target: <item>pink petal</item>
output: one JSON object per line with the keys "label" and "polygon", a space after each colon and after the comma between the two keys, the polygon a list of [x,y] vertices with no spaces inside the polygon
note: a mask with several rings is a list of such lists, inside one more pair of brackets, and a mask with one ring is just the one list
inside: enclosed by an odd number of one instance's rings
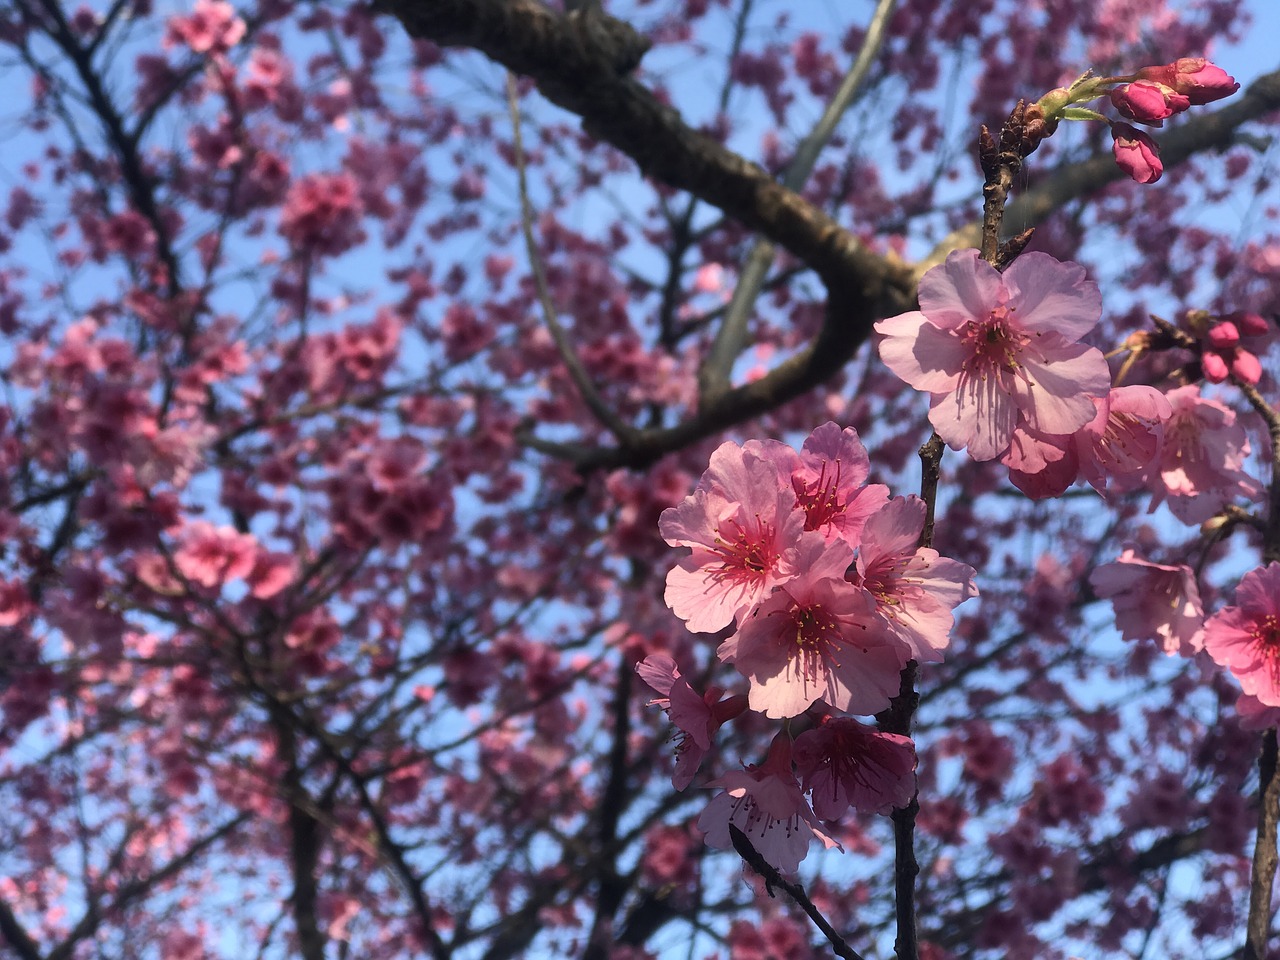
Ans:
{"label": "pink petal", "polygon": [[1084,268],[1075,263],[1059,261],[1046,253],[1032,252],[1022,255],[1012,263],[1003,275],[1004,284],[1009,291],[1009,307],[1016,312],[1018,328],[1029,333],[1055,333],[1068,341],[1076,341],[1095,327],[1101,317],[1102,303],[1097,283],[1087,280]]}
{"label": "pink petal", "polygon": [[980,258],[978,250],[970,248],[951,252],[943,264],[927,272],[920,281],[918,299],[922,311],[933,324],[943,329],[955,329],[973,320],[985,320],[1005,299],[1005,285],[996,270]]}
{"label": "pink petal", "polygon": [[961,367],[968,354],[962,340],[930,323],[921,312],[913,312],[879,321],[874,328],[886,337],[880,344],[880,358],[898,377],[918,390],[934,393],[951,392],[959,384]]}

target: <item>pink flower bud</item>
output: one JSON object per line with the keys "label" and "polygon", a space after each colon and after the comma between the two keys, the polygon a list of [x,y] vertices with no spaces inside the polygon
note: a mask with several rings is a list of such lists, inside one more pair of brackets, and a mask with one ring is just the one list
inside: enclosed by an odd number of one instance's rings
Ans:
{"label": "pink flower bud", "polygon": [[1222,316],[1222,321],[1234,323],[1240,331],[1241,335],[1247,337],[1266,336],[1271,333],[1271,327],[1267,320],[1259,314],[1245,311],[1236,311]]}
{"label": "pink flower bud", "polygon": [[1238,328],[1231,321],[1222,321],[1210,328],[1207,335],[1208,342],[1214,349],[1221,350],[1233,347],[1240,342],[1240,334]]}
{"label": "pink flower bud", "polygon": [[1146,67],[1137,72],[1138,78],[1163,84],[1188,97],[1191,104],[1202,105],[1230,96],[1239,89],[1239,84],[1222,69],[1202,58],[1181,58],[1170,64]]}
{"label": "pink flower bud", "polygon": [[1190,104],[1189,98],[1162,83],[1141,80],[1112,90],[1110,95],[1113,103],[1122,115],[1137,122],[1158,125],[1166,118],[1187,109]]}
{"label": "pink flower bud", "polygon": [[1239,380],[1251,385],[1256,385],[1261,378],[1262,371],[1259,359],[1253,353],[1239,348],[1236,352],[1231,364],[1231,371]]}
{"label": "pink flower bud", "polygon": [[1128,124],[1115,122],[1112,126],[1112,133],[1114,138],[1113,151],[1117,164],[1138,183],[1153,183],[1160,179],[1163,169],[1156,143],[1150,136]]}
{"label": "pink flower bud", "polygon": [[1206,379],[1214,383],[1220,383],[1226,380],[1230,372],[1227,363],[1219,353],[1207,352],[1202,357],[1202,368]]}

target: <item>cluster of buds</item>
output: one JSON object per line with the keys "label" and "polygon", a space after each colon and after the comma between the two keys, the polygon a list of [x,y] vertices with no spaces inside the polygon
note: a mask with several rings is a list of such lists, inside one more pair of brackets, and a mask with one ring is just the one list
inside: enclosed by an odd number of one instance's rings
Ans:
{"label": "cluster of buds", "polygon": [[1117,164],[1138,183],[1154,183],[1164,172],[1157,145],[1151,136],[1127,122],[1112,120],[1097,112],[1077,105],[1108,96],[1117,111],[1130,122],[1152,126],[1162,126],[1164,120],[1193,106],[1207,104],[1231,95],[1239,89],[1239,84],[1221,68],[1202,58],[1181,58],[1169,64],[1143,67],[1133,75],[1101,78],[1086,73],[1069,86],[1051,91],[1038,102],[1047,122],[1053,123],[1060,119],[1100,121],[1109,124],[1113,138],[1113,151]]}
{"label": "cluster of buds", "polygon": [[1201,365],[1205,379],[1218,384],[1233,376],[1239,381],[1255,386],[1261,378],[1262,369],[1258,356],[1241,344],[1243,340],[1263,337],[1271,332],[1266,319],[1255,313],[1238,311],[1218,317],[1211,316],[1206,311],[1191,311],[1187,317],[1188,324],[1199,336],[1201,351]]}

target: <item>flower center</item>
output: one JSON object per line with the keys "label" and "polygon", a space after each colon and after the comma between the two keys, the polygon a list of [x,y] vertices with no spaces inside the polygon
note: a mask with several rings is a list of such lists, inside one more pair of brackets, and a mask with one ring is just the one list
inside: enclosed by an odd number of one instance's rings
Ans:
{"label": "flower center", "polygon": [[757,515],[755,519],[755,530],[745,527],[736,520],[729,520],[717,528],[716,551],[722,558],[721,568],[714,576],[719,580],[760,579],[775,566],[779,554],[774,548],[775,535],[772,525],[764,521]]}
{"label": "flower center", "polygon": [[846,510],[847,503],[841,500],[838,494],[841,464],[837,459],[833,473],[828,473],[828,462],[824,461],[819,477],[809,485],[799,478],[793,478],[793,485],[797,498],[797,506],[804,511],[806,516],[805,529],[809,531],[817,530],[826,525]]}
{"label": "flower center", "polygon": [[962,366],[965,371],[984,376],[999,370],[1015,372],[1020,368],[1019,358],[1025,345],[1029,338],[1013,330],[1010,325],[1011,311],[1007,306],[1002,305],[992,310],[984,321],[971,320],[962,328],[961,335],[968,349],[968,355]]}

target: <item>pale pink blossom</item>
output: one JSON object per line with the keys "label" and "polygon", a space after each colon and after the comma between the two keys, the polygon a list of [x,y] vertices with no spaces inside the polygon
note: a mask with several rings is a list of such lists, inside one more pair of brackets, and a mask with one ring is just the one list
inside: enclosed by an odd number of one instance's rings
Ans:
{"label": "pale pink blossom", "polygon": [[230,526],[216,526],[206,521],[196,521],[187,525],[181,536],[180,544],[174,553],[174,564],[180,574],[188,580],[208,588],[216,587],[227,581],[247,577],[253,569],[257,555],[256,539],[251,535],[240,533]]}
{"label": "pale pink blossom", "polygon": [[675,661],[670,656],[655,654],[638,663],[635,669],[642,680],[663,696],[649,703],[662,707],[682,733],[677,749],[677,763],[672,782],[677,790],[682,790],[690,784],[721,725],[742,713],[747,707],[746,697],[739,695],[722,699],[720,688],[712,687],[703,695],[699,695],[681,675]]}
{"label": "pale pink blossom", "polygon": [[812,809],[819,818],[829,820],[839,818],[850,805],[858,811],[886,813],[893,808],[907,806],[915,792],[916,755],[913,742],[907,737],[878,731],[853,719],[827,716],[820,725],[799,735],[794,744],[795,764],[804,787],[811,792]]}
{"label": "pale pink blossom", "polygon": [[929,419],[941,437],[955,449],[966,448],[975,460],[990,460],[1006,453],[1019,422],[1046,434],[1067,434],[1086,424],[1096,413],[1090,397],[1104,395],[1110,386],[1110,373],[1102,353],[1077,341],[1096,325],[1102,309],[1097,285],[1086,279],[1083,268],[1040,253],[1024,254],[1001,275],[971,249],[951,252],[945,263],[928,271],[919,284],[919,310],[881,321],[874,326],[883,336],[880,355],[893,372],[915,388],[932,394]]}
{"label": "pale pink blossom", "polygon": [[1207,620],[1204,627],[1204,649],[1215,662],[1227,668],[1239,681],[1244,692],[1269,707],[1280,707],[1280,563],[1272,562],[1264,568],[1255,569],[1244,576],[1236,590],[1235,603],[1219,611]]}
{"label": "pale pink blossom", "polygon": [[697,826],[705,834],[708,845],[720,849],[732,849],[732,840],[728,829],[730,822],[743,833],[764,859],[783,873],[793,873],[806,855],[812,839],[816,837],[829,849],[840,845],[821,830],[813,812],[805,800],[792,768],[791,743],[788,735],[782,732],[773,741],[766,761],[758,766],[752,765],[741,771],[731,771],[711,784],[725,790],[714,798],[699,818]]}
{"label": "pale pink blossom", "polygon": [[1204,646],[1204,612],[1194,572],[1186,565],[1161,565],[1141,559],[1129,548],[1116,561],[1099,566],[1091,574],[1089,580],[1097,597],[1111,599],[1118,627],[1125,640],[1158,640],[1168,655],[1192,656]]}
{"label": "pale pink blossom", "polygon": [[1236,497],[1255,498],[1260,491],[1259,484],[1241,470],[1250,449],[1249,442],[1233,411],[1220,402],[1202,397],[1198,386],[1190,385],[1166,392],[1173,412],[1165,424],[1163,441],[1151,482],[1154,489],[1152,510],[1167,497],[1170,511],[1185,523],[1203,523]]}
{"label": "pale pink blossom", "polygon": [[805,572],[778,588],[739,624],[739,630],[719,647],[718,657],[733,664],[750,681],[749,707],[774,719],[799,715],[819,699],[842,711],[869,715],[885,708],[899,690],[899,673],[907,658],[881,631],[870,629],[875,623],[868,596],[843,578],[853,558],[852,548],[840,540],[825,544],[820,540],[806,543],[797,557],[797,565]]}
{"label": "pale pink blossom", "polygon": [[692,495],[662,513],[658,530],[670,546],[688,546],[693,550],[668,573],[665,597],[668,606],[695,632],[714,632],[728,626],[799,572],[794,558],[801,539],[823,540],[819,534],[804,531],[805,515],[794,508],[795,493],[779,483],[776,464],[728,441],[712,454],[709,466]]}
{"label": "pale pink blossom", "polygon": [[965,600],[978,595],[972,566],[939,555],[936,550],[917,546],[927,512],[923,500],[913,496],[894,498],[866,523],[856,564],[856,582],[873,598],[877,619],[902,648],[904,657],[923,662],[941,662],[954,622],[953,609]]}

